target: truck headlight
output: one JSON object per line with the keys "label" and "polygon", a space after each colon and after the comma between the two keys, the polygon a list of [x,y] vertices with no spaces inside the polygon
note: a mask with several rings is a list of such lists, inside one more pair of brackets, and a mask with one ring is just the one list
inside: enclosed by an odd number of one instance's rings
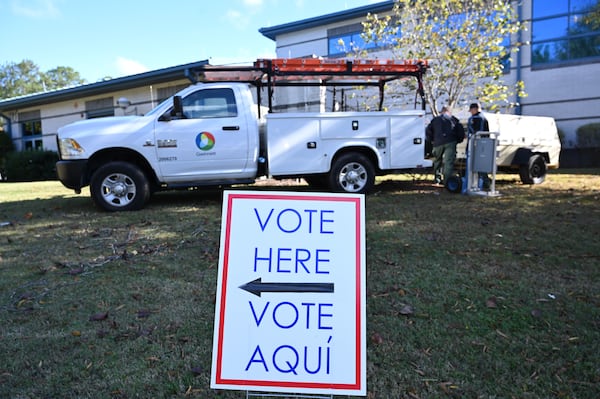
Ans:
{"label": "truck headlight", "polygon": [[59,148],[62,158],[77,157],[84,153],[84,149],[79,144],[76,140],[69,138],[59,139]]}

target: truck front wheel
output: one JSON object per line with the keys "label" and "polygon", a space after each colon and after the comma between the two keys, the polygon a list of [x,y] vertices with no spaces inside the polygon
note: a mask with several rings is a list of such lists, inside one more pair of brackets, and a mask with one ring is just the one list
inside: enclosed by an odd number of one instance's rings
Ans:
{"label": "truck front wheel", "polygon": [[349,153],[341,156],[335,160],[332,166],[329,178],[329,183],[332,190],[337,192],[360,193],[366,193],[374,186],[375,176],[374,167],[368,158],[361,154],[357,153]]}
{"label": "truck front wheel", "polygon": [[546,175],[547,169],[545,160],[543,156],[539,154],[533,154],[529,159],[527,164],[521,165],[519,172],[521,180],[524,184],[539,184],[544,182]]}
{"label": "truck front wheel", "polygon": [[148,180],[143,172],[135,165],[125,162],[112,162],[102,166],[93,174],[90,185],[90,190],[93,201],[99,207],[109,211],[125,211],[138,210],[144,207],[150,198],[150,188]]}

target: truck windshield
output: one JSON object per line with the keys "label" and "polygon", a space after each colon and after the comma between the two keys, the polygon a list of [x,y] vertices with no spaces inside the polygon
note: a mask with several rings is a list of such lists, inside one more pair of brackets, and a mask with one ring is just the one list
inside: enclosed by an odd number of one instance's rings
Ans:
{"label": "truck windshield", "polygon": [[172,104],[173,100],[172,96],[163,101],[157,106],[153,109],[144,115],[147,116],[151,116],[156,114],[160,112],[161,113],[165,111],[169,107],[166,107],[166,104]]}

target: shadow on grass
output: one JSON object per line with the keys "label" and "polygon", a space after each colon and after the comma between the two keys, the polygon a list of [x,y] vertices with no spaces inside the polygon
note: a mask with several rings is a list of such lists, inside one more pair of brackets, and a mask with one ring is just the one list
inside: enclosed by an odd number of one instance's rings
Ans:
{"label": "shadow on grass", "polygon": [[[206,187],[201,187],[185,190],[162,191],[153,194],[146,208],[154,209],[169,205],[184,206],[200,206],[204,204],[210,204],[221,203],[224,190],[281,191],[308,192],[323,191],[310,187],[301,179],[278,180],[268,179],[259,181],[251,185],[243,185],[224,188]],[[37,198],[29,200],[9,201],[3,202],[0,214],[0,219],[7,220],[17,219],[23,217],[33,210],[48,212],[78,213],[83,212],[103,212],[95,206],[88,193],[77,195],[58,195],[47,198]],[[436,193],[460,196],[449,192],[442,187],[432,185],[428,175],[419,175],[411,179],[409,175],[401,175],[400,179],[396,176],[382,176],[369,195],[391,194],[401,192],[405,194]],[[545,185],[531,186],[521,184],[517,174],[498,174],[495,188],[501,192],[505,191],[521,190],[536,187],[543,189]],[[550,171],[548,177],[567,175],[594,177],[600,175],[600,169],[561,169]]]}
{"label": "shadow on grass", "polygon": [[[75,213],[104,212],[96,207],[89,195],[81,194],[76,196],[70,195],[59,195],[47,198],[37,198],[28,200],[8,201],[2,203],[2,211],[0,211],[0,219],[12,220],[22,218],[34,211]],[[146,208],[153,209],[171,205],[178,206],[201,206],[205,204],[221,203],[224,189],[220,188],[195,188],[197,189],[164,191],[153,194]],[[430,182],[422,180],[395,180],[389,179],[376,184],[371,194],[393,193],[399,191],[419,193],[426,192],[447,192],[444,188],[433,186]],[[305,184],[286,181],[279,181],[271,180],[260,184],[230,187],[226,190],[255,191],[279,191],[310,192],[323,191],[312,188]],[[507,184],[514,184],[514,180],[502,180],[497,182],[497,187]]]}
{"label": "shadow on grass", "polygon": [[0,212],[0,217],[1,221],[13,221],[25,219],[29,219],[36,216],[40,213],[47,214],[66,213],[71,214],[84,213],[93,211],[93,206],[89,197],[82,196],[78,197],[67,197],[59,195],[47,198],[39,198],[28,200],[10,201],[2,202],[2,209]]}

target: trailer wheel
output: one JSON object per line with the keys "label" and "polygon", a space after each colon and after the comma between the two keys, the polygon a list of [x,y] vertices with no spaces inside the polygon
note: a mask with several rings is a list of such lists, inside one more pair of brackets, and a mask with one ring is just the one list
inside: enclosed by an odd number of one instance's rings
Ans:
{"label": "trailer wheel", "polygon": [[331,189],[336,192],[359,193],[366,193],[374,186],[375,176],[374,167],[368,158],[361,154],[357,153],[349,153],[341,156],[334,161],[329,177],[329,184]]}
{"label": "trailer wheel", "polygon": [[127,211],[138,210],[144,207],[150,198],[150,186],[148,180],[142,170],[138,167],[132,164],[125,162],[112,162],[102,166],[95,171],[92,177],[90,185],[90,190],[93,201],[99,207],[108,211]]}
{"label": "trailer wheel", "polygon": [[539,184],[544,182],[546,175],[547,169],[545,160],[543,156],[538,154],[533,154],[529,159],[527,164],[521,165],[519,172],[521,180],[523,184]]}

